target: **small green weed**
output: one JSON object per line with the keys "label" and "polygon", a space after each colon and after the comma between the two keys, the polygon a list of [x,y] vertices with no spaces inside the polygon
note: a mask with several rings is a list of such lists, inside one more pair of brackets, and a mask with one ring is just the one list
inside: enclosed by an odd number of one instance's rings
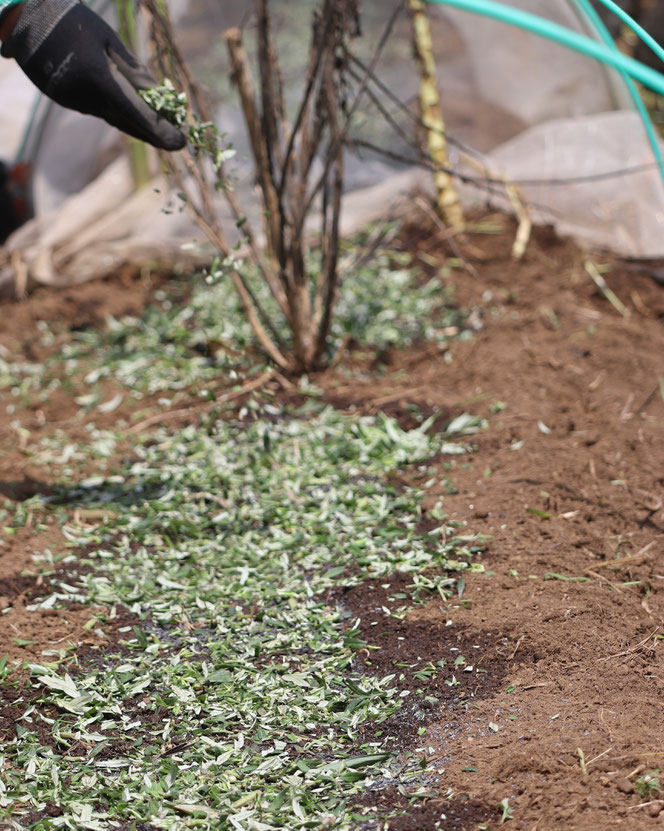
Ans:
{"label": "small green weed", "polygon": [[501,819],[500,821],[502,825],[507,821],[513,819],[514,810],[509,804],[509,798],[505,798],[499,803],[498,807],[501,812]]}
{"label": "small green weed", "polygon": [[642,798],[649,798],[662,793],[662,787],[660,781],[660,770],[656,769],[648,771],[642,776],[637,779],[634,784],[635,789]]}

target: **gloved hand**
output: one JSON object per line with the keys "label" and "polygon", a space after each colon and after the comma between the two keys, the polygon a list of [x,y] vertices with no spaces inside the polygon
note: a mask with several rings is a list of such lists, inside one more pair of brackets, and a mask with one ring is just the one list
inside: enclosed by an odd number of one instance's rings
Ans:
{"label": "gloved hand", "polygon": [[116,34],[99,16],[78,0],[26,0],[20,7],[20,15],[11,33],[2,44],[1,56],[14,58],[34,84],[51,99],[65,107],[100,117],[126,133],[162,149],[171,151],[180,149],[187,143],[184,134],[145,103],[135,91],[155,86],[155,80],[124,46]]}
{"label": "gloved hand", "polygon": [[9,187],[10,185],[10,175],[9,170],[4,163],[0,160],[0,245],[2,245],[7,238],[20,224],[17,219],[14,203]]}

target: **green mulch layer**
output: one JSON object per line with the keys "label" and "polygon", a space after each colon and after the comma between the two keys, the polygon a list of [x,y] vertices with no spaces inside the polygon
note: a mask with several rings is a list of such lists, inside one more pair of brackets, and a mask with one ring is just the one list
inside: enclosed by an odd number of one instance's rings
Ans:
{"label": "green mulch layer", "polygon": [[[388,416],[350,417],[323,405],[313,396],[296,412],[261,397],[232,415],[175,431],[159,428],[137,434],[127,460],[118,461],[117,448],[127,446],[126,422],[101,432],[88,425],[89,444],[70,443],[65,429],[33,445],[25,435],[26,455],[61,477],[48,494],[2,512],[9,531],[33,509],[60,516],[69,548],[41,555],[49,593],[34,603],[34,611],[80,604],[90,610],[89,629],[111,645],[79,653],[45,653],[43,662],[19,669],[0,664],[0,693],[16,718],[0,749],[0,826],[11,828],[201,828],[242,830],[352,828],[365,821],[356,797],[372,788],[390,787],[417,801],[434,774],[419,757],[393,754],[379,728],[412,696],[427,694],[354,666],[356,652],[375,646],[359,637],[359,622],[341,605],[339,588],[399,572],[408,575],[407,600],[412,603],[453,593],[459,574],[472,570],[478,539],[442,521],[439,528],[422,532],[419,521],[429,459],[469,451],[462,437],[482,427],[477,420],[462,415],[432,436],[430,420],[407,432]],[[133,397],[207,383],[221,368],[190,351],[198,340],[241,339],[243,331],[224,283],[198,288],[185,308],[175,309],[164,296],[142,318],[111,321],[107,332],[83,331],[43,367],[0,361],[0,384],[14,389],[17,431],[22,401],[69,383],[84,414],[113,412],[113,401],[99,403],[96,384],[107,377]],[[412,272],[393,270],[384,256],[372,272],[361,272],[350,285],[337,324],[339,337],[371,320],[381,344],[430,335],[459,318],[444,308],[438,280],[416,289]],[[77,460],[95,460],[97,473],[76,482]],[[397,470],[416,470],[423,490],[403,486]],[[69,524],[76,511],[98,525]],[[44,343],[55,336],[44,325]]]}
{"label": "green mulch layer", "polygon": [[[37,610],[73,601],[110,610],[96,614],[93,625],[102,631],[123,606],[137,618],[137,626],[123,626],[121,648],[89,657],[73,670],[59,662],[30,665],[30,679],[17,703],[16,737],[3,746],[0,816],[21,828],[21,818],[54,803],[65,809],[61,816],[45,818],[32,827],[110,828],[144,822],[160,828],[347,828],[355,819],[345,810],[349,799],[380,779],[418,782],[424,774],[419,762],[390,758],[380,741],[357,744],[358,729],[383,722],[397,711],[410,690],[397,690],[392,675],[376,678],[353,670],[354,653],[367,646],[343,606],[328,604],[329,589],[399,572],[411,574],[410,597],[422,600],[435,591],[446,597],[456,581],[453,572],[472,568],[473,538],[450,534],[450,527],[418,534],[420,491],[391,486],[389,473],[407,465],[424,465],[434,454],[465,452],[462,444],[426,432],[427,425],[406,433],[387,417],[354,419],[315,404],[289,417],[276,412],[247,424],[218,422],[207,432],[192,426],[171,435],[163,430],[136,444],[134,461],[122,472],[90,479],[51,498],[86,510],[101,506],[113,513],[109,523],[90,531],[64,526],[73,548],[58,565],[85,566],[74,584],[53,576],[52,593],[34,605]],[[45,723],[54,741],[43,742]],[[455,422],[473,430],[472,422]]]}

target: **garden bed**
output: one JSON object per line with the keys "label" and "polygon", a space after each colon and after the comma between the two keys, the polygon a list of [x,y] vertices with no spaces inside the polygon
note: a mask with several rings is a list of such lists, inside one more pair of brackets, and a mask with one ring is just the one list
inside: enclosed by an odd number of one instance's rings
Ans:
{"label": "garden bed", "polygon": [[[66,818],[73,827],[234,827],[300,827],[391,828],[647,829],[663,826],[656,771],[663,769],[664,613],[664,290],[647,275],[598,255],[591,258],[628,310],[623,317],[597,288],[584,265],[590,256],[539,228],[521,264],[509,257],[514,228],[507,218],[489,214],[459,246],[470,272],[431,226],[407,224],[384,257],[390,268],[411,270],[421,297],[379,325],[410,333],[381,338],[376,309],[366,300],[374,341],[362,342],[348,323],[345,351],[333,368],[300,383],[265,370],[230,311],[218,339],[185,278],[169,281],[129,275],[60,292],[41,290],[21,303],[3,305],[0,488],[5,500],[0,567],[0,654],[8,652],[0,720],[5,770],[20,801],[3,806],[8,827],[55,827]],[[256,734],[261,697],[282,696],[296,717],[274,711]],[[214,745],[208,756],[187,738],[190,731]],[[15,784],[31,761],[32,790]],[[398,284],[376,294],[397,303]],[[434,313],[426,327],[414,324],[425,309]]]}

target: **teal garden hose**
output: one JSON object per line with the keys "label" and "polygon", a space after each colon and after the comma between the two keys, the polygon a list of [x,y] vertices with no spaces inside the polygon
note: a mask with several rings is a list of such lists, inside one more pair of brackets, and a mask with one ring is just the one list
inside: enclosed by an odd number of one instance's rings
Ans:
{"label": "teal garden hose", "polygon": [[[664,75],[621,53],[616,47],[595,11],[587,0],[576,0],[577,6],[593,24],[605,43],[600,43],[552,21],[493,0],[428,0],[431,2],[496,19],[501,22],[513,25],[556,42],[615,68],[624,78],[641,117],[664,182],[664,163],[656,134],[646,109],[633,81],[636,80],[660,95],[664,95]],[[658,56],[664,59],[664,50],[628,15],[611,0],[599,0],[609,9],[619,15]]]}

